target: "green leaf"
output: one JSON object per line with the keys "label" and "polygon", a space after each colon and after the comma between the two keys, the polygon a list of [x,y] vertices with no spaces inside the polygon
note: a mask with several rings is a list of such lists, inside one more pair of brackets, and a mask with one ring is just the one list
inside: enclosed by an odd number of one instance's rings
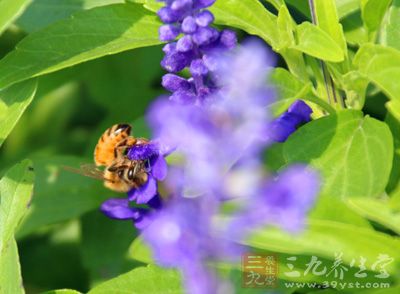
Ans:
{"label": "green leaf", "polygon": [[29,203],[30,203],[32,194],[34,177],[32,161],[28,160],[24,160],[10,169],[0,181],[0,193],[1,197],[0,214],[0,255],[6,247],[9,241],[13,236],[18,226],[28,210]]}
{"label": "green leaf", "polygon": [[80,164],[85,163],[84,159],[76,157],[65,156],[53,157],[38,157],[33,158],[36,168],[36,183],[35,196],[31,205],[32,208],[24,220],[18,233],[19,238],[27,235],[39,228],[71,219],[79,216],[100,206],[101,202],[108,198],[118,196],[118,194],[104,188],[102,182],[64,170],[62,166],[69,166],[77,168]]}
{"label": "green leaf", "polygon": [[30,4],[31,0],[0,0],[0,35],[8,26],[10,24],[23,12],[26,7]]}
{"label": "green leaf", "polygon": [[351,208],[362,216],[366,218],[374,221],[392,230],[400,235],[400,212],[396,212],[390,207],[389,203],[380,200],[366,199],[349,199],[347,202],[350,208]]}
{"label": "green leaf", "polygon": [[347,43],[354,45],[358,45],[359,46],[365,43],[369,40],[368,32],[364,25],[361,17],[361,13],[360,11],[356,11],[356,12],[347,16],[341,20],[342,26],[343,24],[344,33]]}
{"label": "green leaf", "polygon": [[323,60],[334,62],[339,62],[344,60],[344,54],[343,50],[328,34],[318,27],[308,22],[304,22],[297,27],[297,44],[292,48],[294,48],[311,56],[316,57]]}
{"label": "green leaf", "polygon": [[160,24],[156,16],[148,13],[141,5],[133,4],[117,4],[96,8],[78,13],[67,19],[56,23],[44,29],[31,34],[18,44],[17,48],[0,61],[0,88],[4,88],[19,81],[59,70],[70,66],[106,55],[113,54],[134,48],[154,45],[161,43],[158,39],[158,28]]}
{"label": "green leaf", "polygon": [[342,50],[346,56],[347,54],[347,47],[344,35],[342,25],[339,23],[339,19],[335,2],[335,0],[314,0],[314,4],[316,17],[317,26],[327,33],[336,43]]}
{"label": "green leaf", "polygon": [[33,99],[35,95],[37,84],[35,80],[30,80],[13,86],[2,91],[0,91],[0,126],[1,124],[0,133],[0,146],[1,146],[20,118]]}
{"label": "green leaf", "polygon": [[[398,187],[400,187],[400,116],[396,118],[396,115],[389,105],[388,111],[389,110],[385,118],[385,121],[389,127],[391,131],[394,138],[394,147],[395,149],[391,174],[389,182],[386,189],[387,192],[390,193]],[[396,111],[400,112],[400,106]]]}
{"label": "green leaf", "polygon": [[361,5],[362,17],[364,21],[366,26],[369,30],[369,31],[373,31],[377,30],[380,25],[385,14],[388,8],[388,7],[392,0],[361,0]]}
{"label": "green leaf", "polygon": [[400,101],[396,100],[393,100],[386,103],[386,107],[391,114],[399,121],[400,121]]}
{"label": "green leaf", "polygon": [[360,9],[360,0],[336,0],[336,5],[339,18],[341,19],[345,17],[350,14],[351,14]]}
{"label": "green leaf", "polygon": [[58,290],[54,290],[41,293],[42,294],[80,294],[82,293],[75,290],[67,289],[60,289]]}
{"label": "green leaf", "polygon": [[275,103],[270,104],[270,106],[275,116],[276,116],[286,111],[289,106],[297,99],[303,98],[306,94],[310,92],[311,88],[311,84],[306,84],[302,82],[295,77],[289,72],[285,69],[281,68],[275,68],[272,72],[270,76],[270,80],[278,94],[278,98]]}
{"label": "green leaf", "polygon": [[56,2],[53,0],[35,0],[18,19],[16,23],[20,28],[29,33],[36,31],[52,23],[68,17],[74,13],[78,12],[78,11],[90,9],[95,7],[124,2],[123,0],[57,0]]}
{"label": "green leaf", "polygon": [[289,234],[277,229],[269,229],[263,228],[254,233],[244,244],[260,249],[295,254],[304,254],[325,257],[323,258],[333,259],[336,253],[343,253],[342,259],[344,263],[349,265],[357,257],[362,256],[366,258],[366,265],[369,269],[377,259],[379,254],[386,254],[394,258],[394,262],[387,265],[386,269],[390,274],[397,273],[400,259],[400,240],[382,233],[377,232],[368,228],[364,228],[354,225],[336,222],[319,220],[310,220],[308,228],[302,233],[298,235]]}
{"label": "green leaf", "polygon": [[353,109],[361,110],[365,104],[365,100],[367,88],[369,81],[357,71],[351,71],[343,75],[339,75],[339,79],[343,90],[345,90],[346,94],[346,105]]}
{"label": "green leaf", "polygon": [[154,259],[153,258],[151,249],[145,242],[141,236],[138,236],[131,244],[129,248],[129,250],[128,257],[135,260],[145,263],[154,263]]}
{"label": "green leaf", "polygon": [[292,46],[295,44],[294,35],[295,24],[286,6],[284,5],[283,4],[279,10],[277,21],[278,30],[279,34],[278,33],[279,39],[278,44],[275,46],[277,50],[278,51],[284,48],[287,48]]}
{"label": "green leaf", "polygon": [[32,194],[34,177],[32,162],[28,160],[24,160],[10,169],[0,181],[0,265],[0,293],[24,293],[21,276],[17,246],[14,237],[15,232],[28,209]]}
{"label": "green leaf", "polygon": [[369,222],[364,218],[355,212],[346,205],[342,199],[340,199],[326,195],[320,195],[315,206],[310,213],[309,218],[316,220],[326,220],[349,224],[367,228],[372,228]]}
{"label": "green leaf", "polygon": [[13,236],[9,241],[6,249],[0,255],[0,293],[4,293],[21,294],[25,293],[22,282],[21,272],[17,245]]}
{"label": "green leaf", "polygon": [[400,75],[400,51],[380,45],[366,44],[360,48],[355,57],[353,62],[358,67],[360,72],[365,75],[368,79],[374,83],[389,96],[389,98],[400,101],[400,83],[398,83],[398,78]]}
{"label": "green leaf", "polygon": [[311,122],[302,127],[289,138],[284,145],[284,155],[288,163],[302,162],[309,163],[322,173],[324,182],[322,194],[337,197],[374,197],[383,193],[389,178],[392,164],[393,152],[393,138],[387,125],[370,117],[363,117],[362,112],[347,110]]}
{"label": "green leaf", "polygon": [[115,293],[117,288],[119,293],[126,293],[145,294],[149,293],[156,294],[179,294],[184,292],[181,286],[180,278],[178,272],[174,271],[175,270],[164,269],[151,265],[137,268],[125,274],[121,275],[102,284],[89,291],[88,294],[102,294]]}
{"label": "green leaf", "polygon": [[[352,13],[360,8],[360,0],[335,0],[336,4],[339,18],[341,19]],[[310,13],[308,4],[308,0],[285,0],[285,2],[293,6],[297,9],[303,14],[310,19]]]}
{"label": "green leaf", "polygon": [[390,8],[386,23],[382,31],[382,35],[381,40],[383,44],[394,48],[400,50],[400,0],[393,0],[393,4]]}
{"label": "green leaf", "polygon": [[313,95],[311,91],[311,83],[305,83],[296,78],[296,77],[286,70],[282,68],[275,68],[272,72],[270,76],[270,80],[278,94],[278,98],[276,102],[269,104],[272,111],[275,116],[280,114],[287,110],[287,109],[294,101],[298,99],[302,99],[307,100],[314,103],[318,105],[330,113],[335,113],[335,110],[327,103],[323,100]]}
{"label": "green leaf", "polygon": [[258,0],[217,0],[210,10],[215,14],[216,23],[219,24],[236,27],[245,31],[250,34],[256,35],[262,38],[269,44],[274,47],[278,40],[279,39],[278,32],[276,25],[276,16],[266,10]]}
{"label": "green leaf", "polygon": [[119,222],[108,218],[99,211],[94,211],[83,216],[81,220],[82,234],[81,249],[82,261],[85,269],[89,271],[91,284],[94,285],[119,275],[132,269],[135,265],[133,262],[128,262],[125,257],[129,247],[136,235],[136,231],[131,222]]}

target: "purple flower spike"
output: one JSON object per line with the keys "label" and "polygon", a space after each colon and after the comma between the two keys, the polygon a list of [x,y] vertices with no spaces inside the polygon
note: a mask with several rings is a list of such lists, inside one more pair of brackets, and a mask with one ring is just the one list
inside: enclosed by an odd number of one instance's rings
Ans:
{"label": "purple flower spike", "polygon": [[320,189],[320,181],[319,176],[315,171],[311,170],[304,166],[298,165],[290,167],[279,175],[275,181],[268,182],[257,194],[251,201],[248,201],[248,207],[234,219],[230,226],[230,233],[233,238],[244,238],[255,228],[267,225],[277,225],[288,231],[296,233],[304,229],[306,215],[313,205]]}
{"label": "purple flower spike", "polygon": [[235,32],[227,29],[223,30],[220,37],[220,41],[222,45],[229,49],[232,49],[236,47],[237,43],[237,38]]}
{"label": "purple flower spike", "polygon": [[192,61],[192,62],[190,66],[190,71],[193,76],[203,76],[207,75],[208,71],[207,67],[205,66],[203,61],[200,59],[199,59]]}
{"label": "purple flower spike", "polygon": [[193,35],[193,41],[198,45],[206,45],[211,43],[217,39],[219,35],[219,34],[214,28],[206,27],[200,27]]}
{"label": "purple flower spike", "polygon": [[194,8],[198,9],[205,8],[206,8],[214,4],[216,0],[197,0],[194,6]]}
{"label": "purple flower spike", "polygon": [[188,55],[184,53],[178,52],[171,52],[165,56],[161,62],[162,67],[168,71],[174,73],[178,72],[182,70],[188,65],[189,59]]}
{"label": "purple flower spike", "polygon": [[194,48],[194,43],[193,45],[192,37],[188,35],[184,36],[180,39],[177,41],[176,50],[180,52],[188,52]]}
{"label": "purple flower spike", "polygon": [[191,86],[189,82],[185,79],[179,76],[172,74],[167,74],[163,76],[162,81],[162,86],[169,91],[174,92],[180,90],[178,89],[188,90],[192,87]]}
{"label": "purple flower spike", "polygon": [[204,10],[205,11],[201,11],[198,15],[197,13],[196,20],[196,24],[202,27],[206,27],[211,24],[214,20],[214,16],[213,15],[210,11]]}
{"label": "purple flower spike", "polygon": [[174,43],[169,43],[165,45],[162,49],[164,53],[169,54],[176,52],[176,42],[172,42]]}
{"label": "purple flower spike", "polygon": [[180,29],[177,27],[173,25],[169,24],[165,25],[164,25],[159,28],[159,36],[161,41],[171,41],[175,39],[179,34],[180,33]]}
{"label": "purple flower spike", "polygon": [[179,90],[175,92],[168,98],[172,101],[175,102],[182,104],[194,104],[197,98],[196,94],[192,91],[183,90]]}
{"label": "purple flower spike", "polygon": [[191,8],[193,4],[193,0],[174,0],[171,5],[171,8],[174,10],[180,10],[189,9]]}
{"label": "purple flower spike", "polygon": [[164,7],[160,9],[157,14],[162,21],[163,22],[168,24],[169,23],[173,23],[179,20],[179,13],[178,15],[175,11],[168,7]]}
{"label": "purple flower spike", "polygon": [[197,31],[196,19],[190,15],[183,20],[181,27],[182,31],[187,34],[192,34]]}
{"label": "purple flower spike", "polygon": [[160,30],[160,40],[164,41],[173,40],[178,36],[180,32],[184,34],[178,41],[164,47],[163,50],[166,54],[161,63],[163,68],[172,73],[177,73],[189,66],[192,74],[196,76],[195,82],[191,91],[185,87],[174,90],[169,99],[179,103],[188,104],[200,104],[204,103],[205,97],[217,90],[218,78],[208,67],[208,70],[197,61],[194,64],[193,61],[203,59],[205,55],[215,51],[226,51],[235,47],[236,39],[232,31],[223,31],[221,34],[217,29],[210,27],[215,18],[211,12],[203,9],[213,4],[216,0],[162,0],[166,5],[157,12],[160,18],[168,27],[163,26]]}

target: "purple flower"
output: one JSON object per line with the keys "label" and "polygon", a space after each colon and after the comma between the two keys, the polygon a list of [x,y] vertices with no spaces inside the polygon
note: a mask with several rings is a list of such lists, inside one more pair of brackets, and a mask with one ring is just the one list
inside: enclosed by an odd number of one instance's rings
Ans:
{"label": "purple flower", "polygon": [[[153,104],[148,114],[149,123],[154,131],[155,136],[168,145],[176,146],[176,152],[182,154],[185,159],[183,189],[189,194],[197,195],[210,191],[220,198],[226,198],[225,186],[227,171],[233,166],[246,166],[245,161],[260,161],[256,155],[267,145],[262,135],[266,125],[270,122],[267,107],[274,98],[274,92],[264,84],[274,59],[268,49],[259,42],[246,42],[235,54],[213,54],[209,56],[208,63],[212,59],[216,69],[214,73],[219,76],[218,84],[214,85],[219,90],[208,94],[201,105],[193,105],[193,103],[176,103],[162,99]],[[180,85],[185,85],[185,90],[176,91],[186,93],[179,96],[188,100],[195,99],[195,93],[188,85],[191,81],[182,80],[182,78],[169,74],[164,77],[163,82],[168,89],[175,89]],[[194,78],[203,74],[207,69],[204,60],[193,60],[190,68]]]}
{"label": "purple flower", "polygon": [[218,237],[215,233],[212,224],[212,218],[215,213],[215,206],[212,199],[187,199],[175,197],[162,209],[152,215],[152,220],[149,226],[142,231],[142,235],[145,241],[150,245],[153,250],[154,257],[158,264],[168,267],[176,267],[181,270],[186,288],[187,293],[216,293],[217,286],[217,282],[214,271],[207,266],[207,262],[211,261],[215,261],[223,250],[232,252],[236,249],[236,245],[230,244]]}
{"label": "purple flower", "polygon": [[122,220],[132,220],[136,228],[141,229],[145,228],[149,224],[150,220],[149,215],[150,217],[151,209],[160,209],[161,205],[161,201],[158,195],[152,198],[148,203],[149,208],[145,208],[131,207],[128,199],[124,198],[112,198],[105,201],[101,206],[100,210],[107,216],[113,219]]}
{"label": "purple flower", "polygon": [[157,180],[161,181],[164,180],[167,174],[167,164],[164,158],[167,154],[165,149],[163,149],[159,142],[153,142],[141,144],[137,144],[130,148],[127,155],[130,160],[141,161],[145,161],[146,163],[147,182],[143,185],[128,192],[128,199],[131,201],[135,201],[139,204],[144,204],[148,203],[151,199],[157,195]]}
{"label": "purple flower", "polygon": [[282,142],[286,141],[291,134],[296,131],[298,127],[310,121],[311,117],[312,110],[306,103],[301,100],[297,100],[291,105],[287,111],[273,121],[268,125],[268,130],[266,131],[271,139],[276,142]]}
{"label": "purple flower", "polygon": [[184,104],[201,104],[209,94],[215,91],[216,78],[212,71],[203,60],[207,59],[207,56],[217,51],[227,51],[235,47],[236,43],[236,36],[234,32],[229,30],[224,30],[220,32],[211,26],[214,20],[213,14],[204,8],[211,6],[216,0],[164,0],[166,6],[162,8],[158,11],[158,15],[165,24],[159,28],[159,36],[161,41],[172,41],[182,33],[183,35],[178,41],[167,44],[164,48],[165,56],[161,62],[162,67],[169,72],[176,74],[188,66],[193,77],[188,80],[167,74],[163,79],[163,85],[167,90],[171,92],[170,99],[176,102]]}
{"label": "purple flower", "polygon": [[261,185],[259,191],[253,195],[250,199],[246,199],[247,208],[235,217],[230,226],[230,234],[237,239],[241,239],[257,227],[268,225],[280,226],[282,228],[291,232],[298,232],[303,229],[307,212],[313,205],[318,194],[320,187],[319,175],[314,171],[304,166],[299,165],[289,167],[278,175],[276,179],[268,181]]}

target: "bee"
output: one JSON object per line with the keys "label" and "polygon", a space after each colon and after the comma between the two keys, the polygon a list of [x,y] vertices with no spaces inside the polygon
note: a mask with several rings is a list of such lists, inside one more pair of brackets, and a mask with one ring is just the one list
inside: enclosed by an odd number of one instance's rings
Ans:
{"label": "bee", "polygon": [[[148,178],[149,164],[148,160],[130,160],[127,156],[127,150],[131,147],[137,144],[147,144],[149,140],[142,138],[136,138],[130,135],[132,127],[128,124],[116,124],[106,130],[99,139],[94,151],[94,159],[95,165],[87,164],[81,165],[80,169],[68,167],[64,167],[64,169],[96,179],[103,180],[105,187],[118,192],[127,192],[133,188],[137,188],[146,183]],[[104,170],[99,169],[100,166],[105,166]]]}

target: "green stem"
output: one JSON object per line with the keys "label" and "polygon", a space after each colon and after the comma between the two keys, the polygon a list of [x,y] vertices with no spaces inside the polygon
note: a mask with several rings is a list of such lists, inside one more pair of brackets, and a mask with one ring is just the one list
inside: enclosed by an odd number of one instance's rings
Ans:
{"label": "green stem", "polygon": [[[340,94],[336,91],[335,85],[333,80],[324,61],[320,60],[320,62],[324,79],[325,89],[326,89],[328,102],[331,105],[339,105],[340,108],[345,108],[345,105],[343,99]],[[308,0],[311,14],[312,22],[314,25],[318,25],[318,20],[316,15],[315,6],[314,0]]]}

